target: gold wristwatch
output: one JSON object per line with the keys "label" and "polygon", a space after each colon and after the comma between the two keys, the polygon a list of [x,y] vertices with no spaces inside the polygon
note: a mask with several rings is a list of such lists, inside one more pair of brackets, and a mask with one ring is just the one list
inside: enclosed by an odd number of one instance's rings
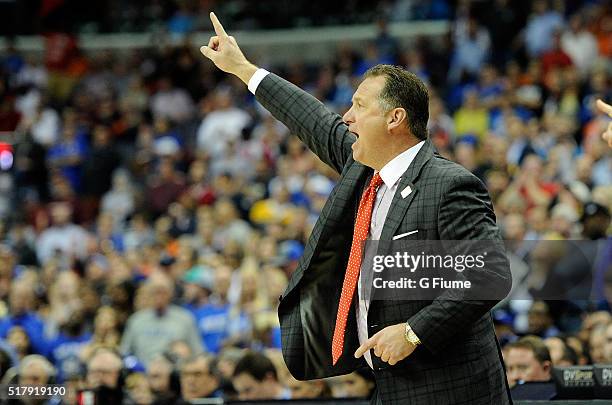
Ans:
{"label": "gold wristwatch", "polygon": [[409,322],[406,322],[405,333],[405,338],[407,342],[415,346],[417,346],[421,344],[421,342],[419,338],[412,329],[408,323]]}

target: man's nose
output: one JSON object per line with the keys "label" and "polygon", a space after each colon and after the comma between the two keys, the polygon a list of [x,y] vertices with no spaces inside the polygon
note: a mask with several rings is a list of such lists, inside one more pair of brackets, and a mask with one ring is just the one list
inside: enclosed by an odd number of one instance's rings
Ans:
{"label": "man's nose", "polygon": [[349,124],[354,122],[354,119],[352,111],[352,106],[343,116],[342,118],[344,123]]}

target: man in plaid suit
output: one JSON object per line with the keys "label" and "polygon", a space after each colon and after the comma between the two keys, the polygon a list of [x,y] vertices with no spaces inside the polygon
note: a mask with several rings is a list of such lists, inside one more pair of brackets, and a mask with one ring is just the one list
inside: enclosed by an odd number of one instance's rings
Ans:
{"label": "man in plaid suit", "polygon": [[[222,70],[235,75],[247,84],[259,102],[294,133],[323,161],[342,175],[325,205],[308,241],[304,254],[290,280],[279,306],[284,360],[296,379],[314,379],[349,373],[360,367],[371,367],[376,378],[377,390],[372,402],[390,404],[510,404],[501,356],[490,313],[495,300],[380,300],[363,303],[364,299],[343,296],[351,267],[349,256],[356,251],[352,240],[366,235],[358,226],[363,220],[362,205],[370,186],[379,178],[366,215],[368,238],[389,241],[400,238],[422,240],[501,240],[490,200],[485,186],[464,168],[439,156],[427,137],[428,97],[426,88],[415,76],[393,66],[378,66],[368,72],[354,95],[352,108],[342,117],[330,111],[320,102],[294,85],[249,63],[232,37],[228,35],[212,12],[211,17],[216,33],[200,51]],[[501,252],[481,275],[486,286],[508,293],[511,283],[508,261]],[[340,318],[345,326],[338,328]]]}

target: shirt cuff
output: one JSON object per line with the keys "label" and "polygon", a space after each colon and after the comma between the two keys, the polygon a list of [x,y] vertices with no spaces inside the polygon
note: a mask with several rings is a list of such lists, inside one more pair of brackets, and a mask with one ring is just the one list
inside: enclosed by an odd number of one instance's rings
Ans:
{"label": "shirt cuff", "polygon": [[255,95],[256,90],[259,85],[261,82],[269,73],[268,71],[262,68],[259,68],[253,75],[250,79],[248,83],[248,88],[251,93]]}

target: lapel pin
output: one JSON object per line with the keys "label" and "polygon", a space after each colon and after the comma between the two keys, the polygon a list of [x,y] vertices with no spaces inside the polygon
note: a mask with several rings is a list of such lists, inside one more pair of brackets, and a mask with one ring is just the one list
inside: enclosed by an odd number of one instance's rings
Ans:
{"label": "lapel pin", "polygon": [[409,185],[401,191],[401,194],[402,198],[406,198],[407,196],[411,194],[412,190],[411,186]]}

